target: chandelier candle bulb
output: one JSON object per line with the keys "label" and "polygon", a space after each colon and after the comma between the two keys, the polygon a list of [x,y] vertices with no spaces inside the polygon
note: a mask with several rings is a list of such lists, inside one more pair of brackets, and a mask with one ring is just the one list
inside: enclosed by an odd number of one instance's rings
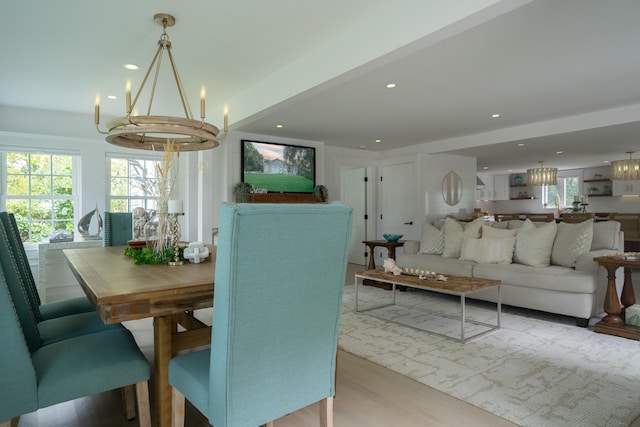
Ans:
{"label": "chandelier candle bulb", "polygon": [[169,200],[168,203],[168,213],[171,214],[182,214],[183,212],[183,200]]}
{"label": "chandelier candle bulb", "polygon": [[224,120],[223,129],[226,134],[228,131],[228,107],[225,106],[224,111]]}
{"label": "chandelier candle bulb", "polygon": [[201,115],[201,117],[204,121],[205,115],[205,90],[204,86],[201,90],[200,101]]}
{"label": "chandelier candle bulb", "polygon": [[129,115],[131,112],[132,107],[131,104],[131,83],[132,82],[128,81],[126,83],[126,111]]}
{"label": "chandelier candle bulb", "polygon": [[100,108],[100,101],[99,97],[96,97],[95,107],[94,118],[94,122],[97,126],[99,124]]}

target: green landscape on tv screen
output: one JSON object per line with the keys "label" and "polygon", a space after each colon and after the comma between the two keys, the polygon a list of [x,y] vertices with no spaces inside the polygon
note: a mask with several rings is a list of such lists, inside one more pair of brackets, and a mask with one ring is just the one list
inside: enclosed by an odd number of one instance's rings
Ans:
{"label": "green landscape on tv screen", "polygon": [[242,180],[250,184],[257,189],[265,189],[270,192],[312,193],[315,185],[315,148],[282,144],[269,143],[256,141],[242,140]]}

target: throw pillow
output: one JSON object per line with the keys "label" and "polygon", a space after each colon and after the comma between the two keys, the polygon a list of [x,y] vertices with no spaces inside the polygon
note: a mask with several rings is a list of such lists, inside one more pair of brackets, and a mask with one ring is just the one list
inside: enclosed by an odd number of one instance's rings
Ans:
{"label": "throw pillow", "polygon": [[545,267],[550,265],[551,255],[557,230],[557,226],[555,222],[550,222],[542,223],[537,226],[528,218],[517,231],[513,262],[521,264],[536,267]]}
{"label": "throw pillow", "polygon": [[460,259],[472,261],[479,263],[487,263],[510,264],[512,261],[516,239],[515,237],[507,237],[495,239],[487,238],[476,239],[478,238],[465,237],[463,243]]}
{"label": "throw pillow", "polygon": [[559,223],[557,227],[557,234],[553,246],[551,257],[551,263],[568,267],[574,267],[577,259],[580,255],[589,252],[592,244],[593,236],[593,219],[578,223]]}
{"label": "throw pillow", "polygon": [[509,222],[507,221],[494,221],[489,224],[489,225],[494,228],[501,229],[507,229],[509,225]]}
{"label": "throw pillow", "polygon": [[479,218],[463,226],[461,223],[452,218],[446,218],[444,228],[444,247],[442,255],[443,257],[454,258],[459,258],[461,253],[462,244],[465,237],[479,238],[481,227],[484,222],[484,218]]}
{"label": "throw pillow", "polygon": [[433,225],[425,221],[422,228],[422,234],[419,252],[425,254],[442,254],[444,247],[444,230],[439,229]]}
{"label": "throw pillow", "polygon": [[619,234],[621,226],[620,222],[616,221],[599,221],[593,223],[593,238],[591,250],[608,249],[617,250],[619,243]]}
{"label": "throw pillow", "polygon": [[482,225],[482,238],[490,238],[495,239],[504,238],[515,237],[518,230],[516,229],[503,229],[493,228],[492,226]]}

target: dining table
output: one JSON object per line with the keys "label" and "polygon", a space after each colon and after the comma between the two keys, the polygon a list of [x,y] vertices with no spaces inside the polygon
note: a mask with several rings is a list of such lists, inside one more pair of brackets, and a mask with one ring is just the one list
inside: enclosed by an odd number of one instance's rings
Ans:
{"label": "dining table", "polygon": [[153,378],[155,402],[155,418],[157,427],[170,427],[172,415],[172,392],[168,380],[168,366],[172,357],[181,351],[211,344],[211,326],[199,321],[193,314],[194,310],[213,307],[215,256],[215,247],[209,245],[211,256],[199,264],[185,261],[182,265],[153,265],[145,264],[135,265],[130,258],[124,255],[126,246],[118,246],[72,249],[65,249],[64,254],[73,273],[104,323],[110,324],[153,317],[153,331],[154,359]]}

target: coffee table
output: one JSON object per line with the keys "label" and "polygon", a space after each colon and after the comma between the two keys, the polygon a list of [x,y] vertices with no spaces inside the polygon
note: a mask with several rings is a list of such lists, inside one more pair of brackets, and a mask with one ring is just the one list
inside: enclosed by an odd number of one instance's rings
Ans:
{"label": "coffee table", "polygon": [[[396,304],[396,287],[401,286],[408,288],[420,289],[445,294],[459,296],[461,305],[460,318],[460,339],[447,335],[421,328],[418,329],[464,343],[499,329],[501,325],[501,281],[478,278],[473,278],[457,276],[447,276],[447,281],[440,281],[433,279],[421,279],[417,276],[408,274],[395,275],[386,272],[382,269],[360,271],[355,274],[355,312],[367,312]],[[489,288],[495,288],[497,292],[496,317],[496,324],[491,324],[474,320],[467,319],[466,310],[466,297],[471,294]],[[358,282],[367,279],[371,279],[391,285],[391,301],[377,306],[360,309],[359,303]],[[468,337],[465,332],[466,322],[486,327],[488,329]],[[448,317],[442,313],[438,315]],[[400,323],[406,326],[411,326],[404,323]]]}

